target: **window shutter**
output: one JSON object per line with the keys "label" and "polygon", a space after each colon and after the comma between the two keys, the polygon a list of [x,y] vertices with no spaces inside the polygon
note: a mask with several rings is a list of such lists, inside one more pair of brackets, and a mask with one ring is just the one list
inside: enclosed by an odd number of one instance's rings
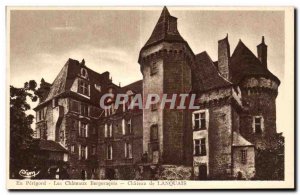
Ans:
{"label": "window shutter", "polygon": [[85,137],[88,137],[89,129],[89,124],[86,125],[85,133]]}
{"label": "window shutter", "polygon": [[124,136],[125,134],[125,119],[122,119],[122,132]]}
{"label": "window shutter", "polygon": [[192,140],[194,141],[193,153],[195,156],[195,150],[196,144],[196,140]]}
{"label": "window shutter", "polygon": [[125,143],[124,146],[124,150],[125,158],[127,158],[127,143]]}
{"label": "window shutter", "polygon": [[112,127],[114,126],[111,124],[110,123],[109,133],[109,137],[110,137],[114,136],[112,135],[113,131]]}
{"label": "window shutter", "polygon": [[205,111],[205,122],[206,122],[205,126],[208,131],[209,127],[209,113],[207,108]]}
{"label": "window shutter", "polygon": [[125,100],[123,100],[122,103],[123,112],[125,112]]}
{"label": "window shutter", "polygon": [[79,126],[78,131],[80,137],[81,135],[81,121],[78,122],[79,125],[77,126]]}
{"label": "window shutter", "polygon": [[107,133],[108,129],[107,124],[105,124],[104,136],[107,137]]}
{"label": "window shutter", "polygon": [[264,131],[264,119],[265,118],[261,117],[261,129],[263,133]]}
{"label": "window shutter", "polygon": [[77,159],[81,160],[81,145],[79,143],[78,148],[79,150],[78,155],[79,153],[79,158]]}
{"label": "window shutter", "polygon": [[88,159],[88,146],[86,146],[85,149],[85,159]]}
{"label": "window shutter", "polygon": [[110,148],[111,154],[110,152],[111,156],[110,159],[114,158],[113,157],[113,149],[111,144]]}
{"label": "window shutter", "polygon": [[128,154],[129,158],[132,158],[132,145],[130,143],[128,146],[128,150],[129,156]]}
{"label": "window shutter", "polygon": [[193,113],[192,116],[192,129],[195,129],[195,113]]}

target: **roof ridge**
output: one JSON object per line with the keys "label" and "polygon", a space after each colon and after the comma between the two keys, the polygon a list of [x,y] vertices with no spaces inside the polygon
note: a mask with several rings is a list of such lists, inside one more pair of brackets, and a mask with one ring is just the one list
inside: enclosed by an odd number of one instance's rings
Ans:
{"label": "roof ridge", "polygon": [[143,79],[142,79],[135,81],[120,88],[124,88],[136,83],[143,81]]}

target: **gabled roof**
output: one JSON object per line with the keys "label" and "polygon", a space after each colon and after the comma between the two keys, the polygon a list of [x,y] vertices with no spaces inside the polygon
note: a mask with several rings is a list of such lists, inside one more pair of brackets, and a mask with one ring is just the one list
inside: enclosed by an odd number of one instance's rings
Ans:
{"label": "gabled roof", "polygon": [[[154,29],[150,37],[144,46],[144,48],[152,45],[158,42],[163,41],[168,41],[185,42],[185,41],[181,36],[178,31],[177,26],[177,18],[170,15],[169,11],[168,10],[165,5],[162,11],[162,12]],[[172,30],[169,28],[172,23]]]}
{"label": "gabled roof", "polygon": [[129,90],[133,90],[132,91],[137,94],[139,93],[142,93],[143,91],[143,80],[138,80],[140,81],[137,81],[123,87],[121,88],[123,89],[121,89],[123,93],[125,93]]}
{"label": "gabled roof", "polygon": [[38,147],[39,150],[44,151],[61,152],[67,153],[68,152],[63,146],[56,142],[51,140],[35,139],[34,142]]}
{"label": "gabled roof", "polygon": [[227,87],[232,85],[232,83],[220,75],[214,63],[209,56],[206,51],[196,55],[196,62],[193,68],[192,69],[192,73],[193,91],[199,92],[202,91],[206,91],[219,88]]}
{"label": "gabled roof", "polygon": [[253,144],[249,142],[238,133],[234,131],[233,134],[233,141],[232,146],[253,146]]}
{"label": "gabled roof", "polygon": [[230,70],[232,78],[232,81],[237,84],[246,76],[256,76],[261,75],[275,80],[278,84],[280,83],[279,79],[268,70],[267,67],[263,66],[257,57],[246,47],[244,43],[240,40],[234,51],[230,60]]}
{"label": "gabled roof", "polygon": [[68,60],[59,73],[53,82],[47,97],[46,96],[45,100],[39,103],[38,107],[43,104],[53,99],[53,98],[68,92],[68,93],[72,93],[71,88],[76,78],[80,76],[81,68],[82,68],[86,69],[88,76],[88,80],[90,84],[90,103],[97,105],[103,92],[101,92],[97,90],[95,85],[101,86],[101,90],[103,90],[104,91],[106,87],[112,83],[110,79],[109,78],[109,72],[105,72],[101,74],[98,73],[85,66],[85,63],[79,63],[79,61],[71,59],[68,59]]}

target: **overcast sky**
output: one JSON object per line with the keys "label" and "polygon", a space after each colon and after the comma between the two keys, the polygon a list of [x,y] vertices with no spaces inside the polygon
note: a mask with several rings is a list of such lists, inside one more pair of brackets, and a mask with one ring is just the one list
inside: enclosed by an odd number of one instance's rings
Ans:
{"label": "overcast sky", "polygon": [[[137,60],[140,49],[148,39],[160,15],[162,8],[152,10],[87,10],[83,11],[69,10],[12,11],[10,27],[10,55],[11,85],[22,87],[24,82],[33,79],[39,82],[43,78],[51,84],[69,57],[80,61],[84,58],[88,67],[100,73],[106,71],[110,72],[114,83],[119,83],[123,86],[142,78]],[[279,132],[284,131],[284,121],[279,120],[283,114],[280,110],[284,103],[284,98],[280,92],[285,87],[284,82],[284,11],[222,11],[180,10],[169,7],[170,14],[178,18],[178,30],[196,54],[206,50],[213,60],[217,60],[217,41],[224,38],[228,32],[232,54],[240,38],[256,56],[256,47],[261,41],[261,37],[265,35],[265,41],[268,46],[268,67],[282,82],[277,100],[277,124]]]}

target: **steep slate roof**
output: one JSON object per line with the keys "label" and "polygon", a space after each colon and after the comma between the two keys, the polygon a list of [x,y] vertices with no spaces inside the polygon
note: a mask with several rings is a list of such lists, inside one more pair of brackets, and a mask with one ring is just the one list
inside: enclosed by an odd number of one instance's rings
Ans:
{"label": "steep slate roof", "polygon": [[131,90],[135,93],[142,93],[143,91],[143,80],[138,80],[140,81],[137,81],[123,87],[121,88],[123,89],[121,89],[123,93],[125,93],[129,90]]}
{"label": "steep slate roof", "polygon": [[253,146],[253,144],[249,142],[238,133],[237,132],[233,132],[233,141],[232,146]]}
{"label": "steep slate roof", "polygon": [[50,140],[37,139],[33,141],[37,144],[38,148],[40,149],[38,150],[45,151],[59,152],[63,152],[67,153],[68,151],[62,146],[58,143],[54,141]]}
{"label": "steep slate roof", "polygon": [[234,51],[230,60],[230,70],[232,78],[232,81],[237,84],[246,76],[256,76],[260,75],[275,80],[279,85],[280,83],[279,79],[268,70],[265,66],[261,64],[260,60],[246,47],[244,43],[240,40]]}
{"label": "steep slate roof", "polygon": [[193,91],[199,92],[202,91],[208,91],[213,89],[227,87],[232,85],[232,83],[227,80],[220,75],[217,69],[214,64],[214,63],[209,56],[206,51],[196,55],[196,63],[192,69],[192,73]]}
{"label": "steep slate roof", "polygon": [[61,95],[65,93],[69,93],[73,95],[79,95],[71,91],[71,88],[76,77],[80,75],[81,68],[85,68],[87,71],[89,81],[90,85],[90,103],[97,105],[103,92],[98,92],[100,91],[96,90],[95,85],[100,85],[103,91],[104,91],[107,86],[111,84],[111,80],[109,78],[109,72],[105,72],[101,74],[98,73],[92,70],[85,66],[85,64],[79,63],[79,61],[71,59],[68,59],[68,60],[59,73],[52,84],[51,88],[47,97],[45,100],[39,103],[38,107],[43,104],[50,101],[51,100],[55,97]]}
{"label": "steep slate roof", "polygon": [[147,47],[161,41],[169,41],[184,42],[186,41],[182,38],[177,29],[177,24],[175,31],[169,31],[169,24],[171,23],[175,23],[176,25],[177,19],[177,18],[170,15],[169,11],[168,10],[165,6],[153,31],[150,37],[144,46],[145,47]]}

